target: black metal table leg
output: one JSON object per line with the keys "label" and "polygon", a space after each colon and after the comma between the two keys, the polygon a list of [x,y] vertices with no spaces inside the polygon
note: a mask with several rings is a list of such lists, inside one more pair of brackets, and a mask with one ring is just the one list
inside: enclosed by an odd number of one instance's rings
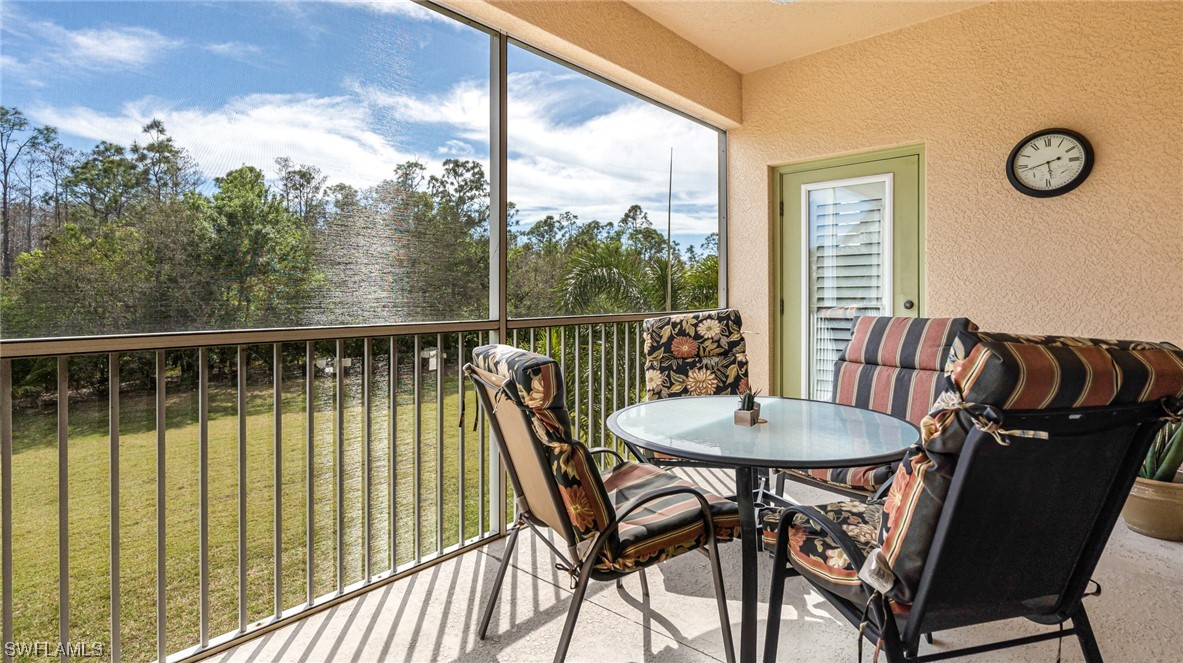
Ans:
{"label": "black metal table leg", "polygon": [[736,483],[736,499],[739,510],[741,530],[741,603],[740,650],[739,663],[754,663],[756,659],[757,607],[758,594],[757,561],[757,533],[755,507],[753,498],[754,490],[755,469],[747,467],[740,467],[735,469]]}

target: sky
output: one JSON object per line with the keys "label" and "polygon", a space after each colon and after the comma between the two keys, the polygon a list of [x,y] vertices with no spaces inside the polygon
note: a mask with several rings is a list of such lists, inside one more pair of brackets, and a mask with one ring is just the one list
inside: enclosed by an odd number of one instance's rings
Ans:
{"label": "sky", "polygon": [[[274,177],[277,156],[320,167],[330,180],[365,188],[389,176],[397,164],[416,159],[436,173],[446,157],[489,161],[489,38],[485,33],[404,0],[180,2],[5,2],[0,7],[0,104],[21,109],[34,123],[56,126],[67,146],[87,151],[100,139],[125,145],[142,138],[140,128],[153,118],[161,119],[178,144],[190,151],[208,180],[247,163]],[[681,244],[697,244],[717,227],[717,132],[521,48],[509,48],[508,189],[523,224],[568,210],[583,220],[617,221],[631,203],[641,204],[659,230],[665,228],[671,147],[673,151],[673,235]]]}

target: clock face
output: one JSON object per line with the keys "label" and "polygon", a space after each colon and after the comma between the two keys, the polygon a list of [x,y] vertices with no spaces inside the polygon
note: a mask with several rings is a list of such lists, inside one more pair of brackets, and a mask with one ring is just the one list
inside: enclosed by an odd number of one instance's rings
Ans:
{"label": "clock face", "polygon": [[1082,135],[1067,130],[1053,129],[1036,133],[1024,139],[1014,149],[1008,162],[1008,178],[1019,191],[1037,197],[1048,197],[1065,193],[1075,188],[1087,177],[1092,166],[1093,154],[1090,144]]}

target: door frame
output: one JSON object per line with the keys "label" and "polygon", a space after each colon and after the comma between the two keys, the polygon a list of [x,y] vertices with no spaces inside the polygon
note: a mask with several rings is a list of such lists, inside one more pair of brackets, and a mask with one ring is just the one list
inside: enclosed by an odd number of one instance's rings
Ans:
{"label": "door frame", "polygon": [[769,354],[771,363],[770,378],[772,394],[784,394],[784,377],[781,373],[784,348],[784,315],[781,306],[785,294],[782,290],[785,266],[780,251],[783,238],[782,226],[784,217],[785,196],[782,187],[783,175],[835,167],[863,164],[909,156],[918,156],[918,228],[920,243],[917,253],[920,292],[918,308],[918,316],[926,315],[927,301],[925,244],[926,240],[926,179],[925,148],[924,144],[912,144],[813,160],[797,162],[771,168],[773,194],[770,209],[770,224],[769,261],[772,266],[769,304],[772,335]]}

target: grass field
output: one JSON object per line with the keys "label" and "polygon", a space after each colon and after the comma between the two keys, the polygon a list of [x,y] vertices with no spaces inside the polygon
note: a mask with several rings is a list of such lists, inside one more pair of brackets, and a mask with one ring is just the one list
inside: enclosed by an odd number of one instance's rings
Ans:
{"label": "grass field", "polygon": [[[14,411],[13,499],[14,635],[17,642],[58,641],[58,457],[55,409]],[[69,410],[68,504],[70,641],[110,643],[110,450],[107,400],[71,403]],[[142,392],[121,394],[120,443],[121,637],[125,661],[156,659],[156,467],[155,394]],[[169,386],[166,405],[166,638],[169,653],[198,643],[199,547],[198,421],[195,389]],[[486,502],[478,493],[478,439],[472,428],[477,399],[466,384],[463,454],[456,365],[450,365],[443,387],[443,458],[438,455],[435,374],[424,373],[419,434],[421,549],[424,554],[437,550],[437,463],[443,462],[443,546],[459,541],[460,462],[464,459],[465,538],[478,535],[478,511]],[[210,385],[209,458],[209,632],[212,637],[238,628],[237,408],[234,384]],[[269,379],[251,380],[247,393],[247,609],[250,622],[272,615],[274,572],[274,437],[273,394]],[[302,604],[306,594],[306,446],[304,380],[289,376],[283,383],[282,428],[282,587],[284,608]],[[314,596],[335,590],[334,379],[319,377],[314,385]],[[344,464],[345,585],[363,578],[363,414],[361,377],[351,374],[345,386]],[[371,568],[374,574],[390,568],[388,512],[390,482],[388,385],[385,368],[378,364],[372,389],[371,510]],[[414,560],[414,409],[409,365],[398,377],[395,478],[397,563]]]}

